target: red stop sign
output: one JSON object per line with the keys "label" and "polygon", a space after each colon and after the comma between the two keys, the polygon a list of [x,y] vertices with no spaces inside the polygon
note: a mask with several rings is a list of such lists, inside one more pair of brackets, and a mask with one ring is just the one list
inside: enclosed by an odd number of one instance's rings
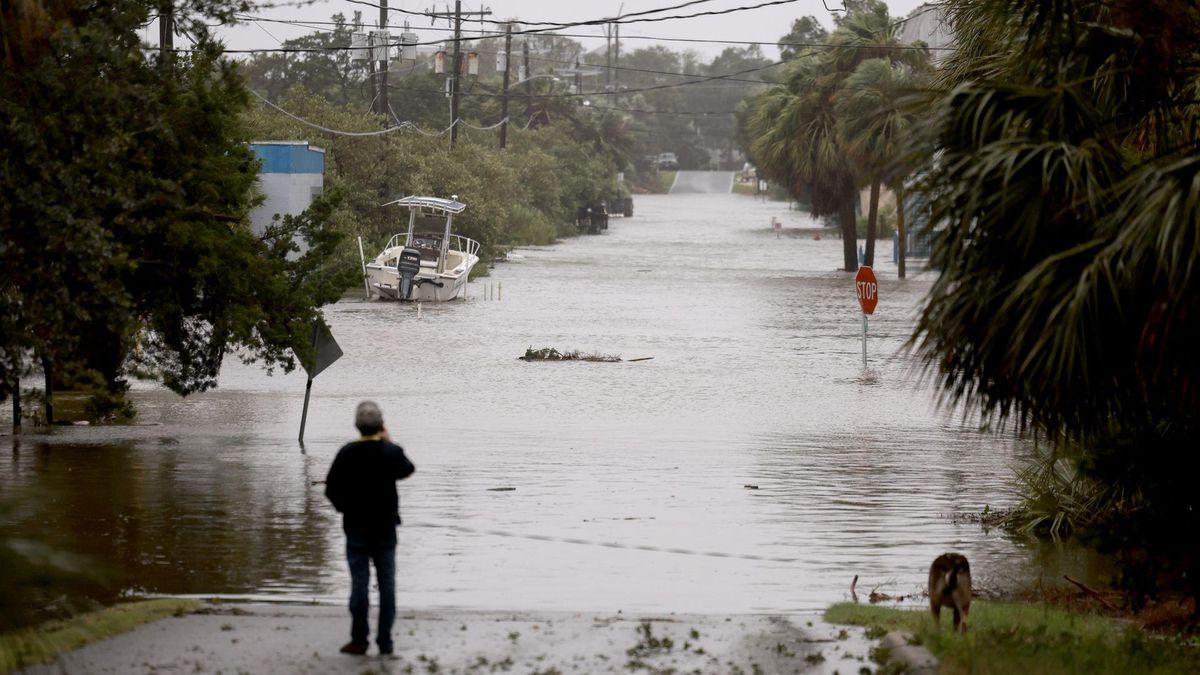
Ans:
{"label": "red stop sign", "polygon": [[874,313],[878,300],[878,283],[871,267],[861,265],[855,278],[856,293],[863,313],[869,315]]}

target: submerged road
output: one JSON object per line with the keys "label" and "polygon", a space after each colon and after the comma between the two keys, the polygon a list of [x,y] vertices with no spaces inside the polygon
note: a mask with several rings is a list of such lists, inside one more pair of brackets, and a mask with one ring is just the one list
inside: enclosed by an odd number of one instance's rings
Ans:
{"label": "submerged road", "polygon": [[[904,595],[925,586],[930,560],[948,550],[967,554],[978,587],[1071,574],[1086,581],[1089,561],[1069,546],[1046,548],[946,516],[1008,505],[1012,468],[1030,451],[1006,438],[985,434],[934,406],[934,392],[913,377],[914,362],[901,351],[933,275],[917,269],[900,281],[887,255],[876,267],[881,299],[869,326],[869,368],[862,368],[861,319],[850,276],[840,271],[841,241],[775,236],[769,221],[778,217],[789,230],[814,224],[806,214],[732,193],[638,196],[634,218],[614,217],[606,233],[515,251],[486,278],[472,282],[465,301],[418,307],[384,302],[341,302],[324,311],[345,356],[314,380],[305,447],[296,444],[305,384],[303,371],[274,375],[227,357],[217,390],[182,398],[146,382],[134,386],[140,426],[58,428],[48,435],[24,434],[0,467],[0,483],[16,494],[38,495],[13,512],[17,530],[62,549],[92,557],[125,590],[155,594],[196,594],[344,603],[348,584],[340,522],[318,486],[339,446],[354,437],[353,408],[363,398],[379,401],[389,428],[418,468],[400,488],[404,521],[397,555],[399,602],[404,608],[721,614],[813,612],[845,597],[855,574],[860,588]],[[530,347],[614,354],[625,363],[529,363],[517,359]],[[726,184],[731,175],[701,174],[709,185]]]}
{"label": "submerged road", "polygon": [[727,194],[731,192],[734,180],[734,172],[706,171],[678,171],[675,181],[670,190],[670,194],[676,195],[689,194]]}

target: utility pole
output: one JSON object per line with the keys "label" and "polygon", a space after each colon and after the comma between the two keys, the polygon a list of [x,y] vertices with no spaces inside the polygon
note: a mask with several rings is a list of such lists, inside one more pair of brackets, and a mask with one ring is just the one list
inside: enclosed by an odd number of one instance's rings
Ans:
{"label": "utility pole", "polygon": [[459,104],[460,100],[461,60],[461,0],[455,1],[453,71],[451,77],[451,114],[450,149],[454,147],[458,132]]}
{"label": "utility pole", "polygon": [[581,98],[583,94],[582,87],[582,73],[580,66],[579,58],[577,57],[575,61],[575,68],[574,66],[575,74],[575,94]]}
{"label": "utility pole", "polygon": [[511,36],[512,24],[506,24],[504,56],[503,89],[501,116],[502,116],[500,129],[499,144],[499,148],[503,150],[506,145],[508,122],[509,98],[510,67],[511,43],[512,41]]}
{"label": "utility pole", "polygon": [[384,42],[383,59],[380,63],[379,79],[378,112],[385,117],[385,128],[391,127],[391,115],[388,97],[388,79],[390,40],[383,36],[387,26],[388,19],[387,15],[388,9],[387,0],[380,0],[379,28],[380,34],[380,40]]}
{"label": "utility pole", "polygon": [[619,102],[618,96],[619,86],[619,78],[620,34],[620,25],[619,23],[615,25],[614,54],[613,63],[613,84],[612,86],[614,103]]}
{"label": "utility pole", "polygon": [[532,96],[530,62],[530,54],[528,36],[523,43],[523,59],[526,96],[526,108],[524,117],[528,120],[530,117],[533,103]]}
{"label": "utility pole", "polygon": [[[451,18],[454,23],[454,47],[452,69],[448,79],[451,96],[451,115],[450,148],[453,149],[457,136],[457,122],[459,117],[460,85],[462,74],[462,56],[461,52],[462,30],[462,19],[464,14],[461,9],[461,0],[456,0],[454,12],[427,12],[426,15],[432,18]],[[465,13],[468,16],[477,16],[481,18],[492,14],[491,10],[482,10],[476,11],[469,11]]]}
{"label": "utility pole", "polygon": [[605,61],[605,90],[609,93],[608,98],[611,105],[612,71],[612,39],[613,25],[610,21],[605,27],[606,46]]}
{"label": "utility pole", "polygon": [[159,13],[160,43],[160,63],[165,64],[169,62],[173,57],[173,39],[174,31],[173,8],[173,2],[169,0],[161,4]]}

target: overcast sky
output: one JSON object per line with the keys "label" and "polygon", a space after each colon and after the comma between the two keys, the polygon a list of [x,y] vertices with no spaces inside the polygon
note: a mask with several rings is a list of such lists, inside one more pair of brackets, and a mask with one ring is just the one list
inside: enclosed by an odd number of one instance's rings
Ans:
{"label": "overcast sky", "polygon": [[[799,16],[813,15],[828,27],[832,28],[832,14],[824,7],[838,8],[842,0],[798,0],[784,4],[715,16],[621,25],[622,52],[657,43],[656,38],[749,41],[765,42],[764,54],[775,59],[779,51],[772,45],[790,29],[791,22]],[[682,4],[685,0],[611,0],[602,2],[567,0],[465,0],[463,10],[491,10],[493,19],[566,22],[610,17],[619,14]],[[304,27],[263,21],[219,29],[218,34],[230,49],[254,49],[278,47],[282,41],[312,32],[314,26]],[[320,0],[308,6],[258,10],[252,16],[288,21],[329,21],[332,15],[343,12],[349,20],[357,10],[362,10],[364,20],[374,24],[378,19],[378,9],[341,0]],[[756,5],[768,0],[709,0],[665,14],[684,14]],[[389,0],[389,7],[418,12],[453,9],[453,0]],[[590,35],[594,38],[576,38],[590,50],[603,45],[603,29],[597,25],[561,30],[572,35]],[[714,43],[660,42],[673,49],[694,49],[708,60],[729,45]],[[413,31],[418,33],[422,41],[445,38],[446,31],[430,31],[430,21],[427,17],[408,16]],[[900,17],[922,4],[924,0],[893,0],[889,5],[892,15]],[[496,26],[475,21],[465,25],[468,37],[478,36],[480,29],[491,30]],[[151,25],[144,32],[143,39],[152,44],[157,44],[157,25]],[[389,23],[397,33],[406,16],[392,11]],[[447,21],[439,21],[433,28],[448,28]],[[187,46],[187,38],[179,38],[177,46]],[[265,4],[288,0],[259,0]]]}

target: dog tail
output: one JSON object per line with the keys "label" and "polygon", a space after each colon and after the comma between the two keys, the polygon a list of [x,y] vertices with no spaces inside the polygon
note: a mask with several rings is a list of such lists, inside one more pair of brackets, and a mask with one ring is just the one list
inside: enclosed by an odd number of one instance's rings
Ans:
{"label": "dog tail", "polygon": [[949,595],[956,589],[958,581],[957,577],[958,571],[957,565],[945,573],[945,579],[942,591],[943,595]]}
{"label": "dog tail", "polygon": [[954,563],[949,571],[947,572],[945,593],[949,594],[957,588],[959,584],[959,574],[965,574],[969,583],[970,577],[970,569],[969,564],[965,558],[959,557]]}

